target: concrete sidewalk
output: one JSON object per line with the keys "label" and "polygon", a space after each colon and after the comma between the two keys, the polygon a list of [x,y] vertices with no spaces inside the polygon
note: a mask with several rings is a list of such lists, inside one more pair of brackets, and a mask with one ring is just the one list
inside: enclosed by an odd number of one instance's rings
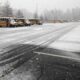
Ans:
{"label": "concrete sidewalk", "polygon": [[75,26],[77,27],[75,28],[63,36],[53,43],[49,45],[49,47],[62,50],[76,52],[80,52],[80,24],[79,26]]}

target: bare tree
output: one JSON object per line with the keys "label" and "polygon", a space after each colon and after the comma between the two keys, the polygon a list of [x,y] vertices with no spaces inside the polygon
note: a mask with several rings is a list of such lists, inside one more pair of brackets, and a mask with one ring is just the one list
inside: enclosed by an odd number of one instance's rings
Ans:
{"label": "bare tree", "polygon": [[34,19],[38,19],[39,18],[38,13],[35,12],[34,15]]}
{"label": "bare tree", "polygon": [[20,10],[19,9],[15,15],[17,18],[24,18],[24,15],[22,11]]}
{"label": "bare tree", "polygon": [[43,17],[42,15],[43,20],[46,20],[44,21],[49,20],[59,20],[72,21],[76,21],[80,20],[80,8],[72,8],[74,9],[69,9],[65,11],[67,12],[64,12],[60,10],[54,9],[56,10],[49,10],[51,11],[45,10],[43,13]]}
{"label": "bare tree", "polygon": [[2,8],[2,16],[7,17],[12,17],[13,15],[13,11],[11,7],[10,6],[9,2],[6,2]]}
{"label": "bare tree", "polygon": [[[2,16],[2,7],[0,6],[0,16]],[[0,4],[1,5],[1,4]]]}

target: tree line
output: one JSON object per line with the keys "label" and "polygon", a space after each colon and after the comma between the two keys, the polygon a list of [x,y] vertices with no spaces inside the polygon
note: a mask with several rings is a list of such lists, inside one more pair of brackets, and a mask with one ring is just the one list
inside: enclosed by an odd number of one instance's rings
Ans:
{"label": "tree line", "polygon": [[24,18],[24,16],[23,12],[19,9],[20,10],[15,10],[12,8],[11,8],[10,4],[6,2],[4,5],[0,6],[0,17],[11,17]]}
{"label": "tree line", "polygon": [[72,21],[76,21],[80,20],[80,8],[75,8],[66,10],[65,12],[61,10],[56,9],[52,10],[46,10],[43,12],[41,13],[43,14],[36,14],[38,13],[33,14],[27,11],[25,12],[24,10],[20,10],[19,8],[19,10],[15,10],[12,8],[11,7],[9,3],[6,3],[2,6],[0,6],[0,17],[11,17],[24,18],[24,17],[31,18],[38,18],[45,21],[50,20],[61,20]]}
{"label": "tree line", "polygon": [[79,21],[80,19],[80,8],[72,8],[74,9],[69,9],[64,12],[65,11],[54,9],[56,10],[49,10],[51,11],[47,10],[45,11],[41,14],[40,18],[44,20],[60,20],[73,21]]}

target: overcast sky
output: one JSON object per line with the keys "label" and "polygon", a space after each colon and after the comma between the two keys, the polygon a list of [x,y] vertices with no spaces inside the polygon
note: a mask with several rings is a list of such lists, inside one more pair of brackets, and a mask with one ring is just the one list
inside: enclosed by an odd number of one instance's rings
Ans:
{"label": "overcast sky", "polygon": [[[16,8],[16,9],[25,9],[31,12],[35,12],[36,9],[36,6],[37,6],[38,12],[41,12],[45,10],[52,10],[52,9],[61,9],[61,10],[64,10],[64,11],[67,10],[68,8],[71,9],[71,8],[80,7],[80,0],[8,0],[10,3],[11,4],[11,7]],[[2,0],[4,3],[6,0]],[[0,0],[1,1],[1,0]],[[36,5],[37,4],[37,5]]]}

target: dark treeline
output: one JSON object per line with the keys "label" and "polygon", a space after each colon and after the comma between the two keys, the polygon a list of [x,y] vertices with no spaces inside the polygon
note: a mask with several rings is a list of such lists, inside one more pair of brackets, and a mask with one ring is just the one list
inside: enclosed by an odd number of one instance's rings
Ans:
{"label": "dark treeline", "polygon": [[[19,10],[15,10],[12,8],[11,7],[9,3],[5,3],[4,5],[0,6],[0,17],[11,17],[24,18],[24,17],[29,18],[39,18],[45,21],[50,20],[60,20],[73,21],[79,21],[80,19],[80,8],[77,8],[69,9],[64,12],[65,11],[54,9],[56,10],[52,10],[48,11],[50,10],[45,10],[43,13],[38,15],[37,13],[33,14],[29,12],[24,10],[20,10],[19,8]],[[38,11],[38,13],[39,13],[39,12]]]}

